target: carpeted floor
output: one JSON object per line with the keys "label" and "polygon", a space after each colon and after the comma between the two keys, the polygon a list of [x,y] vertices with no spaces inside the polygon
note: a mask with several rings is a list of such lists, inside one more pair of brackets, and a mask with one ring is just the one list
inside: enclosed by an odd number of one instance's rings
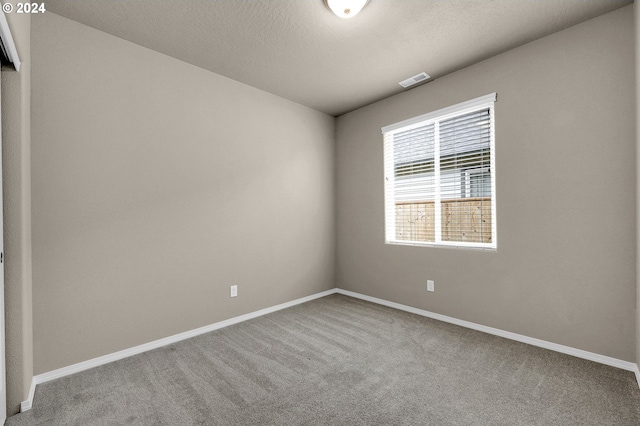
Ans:
{"label": "carpeted floor", "polygon": [[430,425],[640,425],[640,392],[633,373],[339,295],[333,295],[38,386],[32,411],[8,418],[7,425]]}

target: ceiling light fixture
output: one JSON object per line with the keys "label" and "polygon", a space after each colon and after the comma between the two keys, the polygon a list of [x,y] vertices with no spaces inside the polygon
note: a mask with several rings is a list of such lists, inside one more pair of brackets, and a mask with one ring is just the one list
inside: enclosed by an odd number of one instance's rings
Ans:
{"label": "ceiling light fixture", "polygon": [[329,9],[336,15],[341,18],[350,18],[358,14],[365,6],[370,0],[324,0]]}

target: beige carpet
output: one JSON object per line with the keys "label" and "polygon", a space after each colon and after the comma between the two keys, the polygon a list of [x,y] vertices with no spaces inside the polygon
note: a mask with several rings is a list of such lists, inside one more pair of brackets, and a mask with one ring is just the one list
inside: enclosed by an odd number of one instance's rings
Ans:
{"label": "beige carpet", "polygon": [[175,344],[38,386],[32,411],[9,418],[7,425],[449,425],[640,425],[640,392],[632,373],[340,295],[333,295]]}

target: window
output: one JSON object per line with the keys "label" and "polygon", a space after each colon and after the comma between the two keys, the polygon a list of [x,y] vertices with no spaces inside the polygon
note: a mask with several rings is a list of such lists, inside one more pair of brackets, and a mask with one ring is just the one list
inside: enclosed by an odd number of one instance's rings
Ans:
{"label": "window", "polygon": [[385,201],[385,211],[386,243],[401,244],[496,249],[495,150],[494,111],[495,93],[384,127]]}

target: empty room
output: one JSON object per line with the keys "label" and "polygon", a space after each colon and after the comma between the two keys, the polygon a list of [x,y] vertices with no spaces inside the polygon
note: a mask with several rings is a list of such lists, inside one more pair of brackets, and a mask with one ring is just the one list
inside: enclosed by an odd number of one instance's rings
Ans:
{"label": "empty room", "polygon": [[637,313],[640,177],[638,64],[640,8],[630,0],[57,0],[29,3],[1,0],[0,24],[3,234],[0,263],[4,299],[0,303],[0,425],[640,425],[640,318]]}

